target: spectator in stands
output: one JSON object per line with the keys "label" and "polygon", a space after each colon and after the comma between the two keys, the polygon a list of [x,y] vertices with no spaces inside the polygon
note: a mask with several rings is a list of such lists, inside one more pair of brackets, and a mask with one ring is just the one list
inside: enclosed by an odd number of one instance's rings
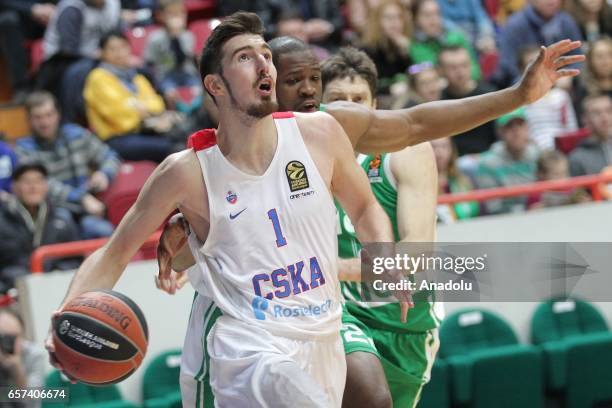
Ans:
{"label": "spectator in stands", "polygon": [[484,0],[483,4],[487,11],[491,19],[495,22],[498,27],[501,27],[505,25],[508,18],[514,13],[523,9],[526,3],[526,0]]}
{"label": "spectator in stands", "polygon": [[467,35],[469,40],[476,48],[479,52],[488,53],[496,51],[494,28],[492,22],[486,13],[480,0],[438,0],[443,18],[457,24]]}
{"label": "spectator in stands", "polygon": [[130,66],[131,50],[127,39],[121,32],[111,32],[103,37],[100,43],[102,55],[101,64],[88,75],[85,85],[84,94],[88,121],[93,131],[125,160],[149,160],[160,162],[170,154],[184,147],[186,141],[175,139],[187,136],[173,131],[180,117],[173,113],[165,110],[164,100],[157,94],[149,81]]}
{"label": "spectator in stands", "polygon": [[156,7],[156,0],[121,0],[121,19],[124,24],[128,26],[144,26],[154,24],[153,17]]}
{"label": "spectator in stands", "polygon": [[[14,171],[12,177],[12,190],[15,195],[6,195],[4,202],[0,203],[0,287],[0,292],[4,292],[13,287],[16,278],[30,273],[30,258],[33,251],[38,247],[42,245],[74,241],[79,239],[78,229],[69,212],[64,209],[54,207],[48,200],[47,170],[41,163],[25,163],[18,166]],[[79,263],[74,260],[57,260],[45,263],[45,270],[58,269],[71,269],[77,267]]]}
{"label": "spectator in stands", "polygon": [[[535,209],[586,202],[590,200],[588,193],[582,188],[568,188],[530,194],[527,200],[527,205],[528,209]],[[537,162],[537,181],[548,181],[565,179],[570,177],[568,161],[565,155],[555,149],[542,152]]]}
{"label": "spectator in stands", "polygon": [[391,85],[405,80],[406,69],[411,65],[411,59],[409,54],[411,30],[411,22],[408,13],[398,0],[384,0],[375,8],[371,10],[362,41],[363,48],[374,62],[379,75],[378,88],[378,94],[387,95],[391,93]]}
{"label": "spectator in stands", "polygon": [[10,185],[11,175],[17,163],[17,157],[10,146],[4,142],[0,140],[0,195],[2,191],[6,192],[10,192]]}
{"label": "spectator in stands", "polygon": [[0,49],[6,65],[13,93],[13,101],[21,103],[29,88],[28,79],[28,60],[27,49],[24,45],[24,39],[34,40],[42,37],[46,26],[54,13],[57,0],[0,0]]}
{"label": "spectator in stands", "polygon": [[45,34],[43,46],[44,50],[44,60],[37,79],[37,88],[49,90],[59,98],[59,88],[63,74],[70,64],[82,58],[94,59],[98,57],[98,45],[101,37],[106,33],[120,26],[120,5],[119,0],[61,0],[57,6],[56,12],[50,22]]}
{"label": "spectator in stands", "polygon": [[265,6],[267,5],[266,0],[224,0],[222,1],[216,1],[216,15],[221,17],[230,15],[239,11],[245,11],[257,13],[265,22],[264,16],[269,18],[270,10]]}
{"label": "spectator in stands", "polygon": [[[198,109],[202,103],[202,83],[195,63],[194,50],[194,35],[186,29],[187,16],[183,0],[159,0],[160,19],[163,24],[163,28],[152,33],[144,50],[144,60],[153,70],[160,88],[168,104],[185,113],[190,113]],[[190,88],[193,99],[188,102],[180,100],[178,88]]]}
{"label": "spectator in stands", "polygon": [[585,41],[592,42],[604,36],[612,36],[612,6],[605,0],[565,0],[564,9],[571,15],[572,15],[578,24]]}
{"label": "spectator in stands", "polygon": [[264,22],[264,26],[268,37],[273,37],[278,35],[277,30],[277,24],[281,17],[289,15],[300,15],[305,22],[306,33],[308,39],[307,43],[317,45],[325,48],[331,51],[335,50],[340,44],[342,37],[342,32],[344,25],[338,0],[261,0],[258,13]]}
{"label": "spectator in stands", "polygon": [[473,79],[479,80],[481,76],[480,69],[476,55],[470,42],[460,30],[455,28],[448,22],[444,22],[440,13],[440,8],[436,0],[415,0],[412,6],[412,10],[415,27],[414,37],[410,47],[410,54],[414,63],[419,63],[427,61],[437,64],[438,56],[442,48],[452,46],[459,46],[465,48],[469,52],[471,63],[471,74]]}
{"label": "spectator in stands", "polygon": [[21,163],[36,162],[44,163],[49,174],[49,197],[54,203],[70,209],[80,226],[82,239],[89,239],[110,236],[113,230],[112,224],[104,218],[106,206],[93,195],[107,189],[117,172],[120,164],[117,154],[86,129],[74,124],[60,125],[60,116],[56,99],[48,92],[40,91],[31,94],[26,101],[26,109],[33,136],[19,139],[16,144],[16,152]]}
{"label": "spectator in stands", "polygon": [[[458,46],[447,47],[442,49],[439,56],[439,68],[442,76],[446,78],[448,85],[442,92],[442,99],[457,99],[484,94],[492,91],[493,89],[490,85],[484,82],[474,80],[471,75],[470,66],[471,62],[469,53],[465,48]],[[454,137],[453,142],[457,149],[459,156],[475,153],[480,153],[489,149],[492,144],[496,141],[494,122],[489,122]]]}
{"label": "spectator in stands", "polygon": [[[438,172],[439,194],[457,193],[469,191],[473,189],[472,183],[468,176],[461,172],[456,163],[458,157],[456,148],[448,137],[431,141],[435,156]],[[474,201],[470,201],[448,205],[439,205],[437,209],[438,221],[444,223],[451,223],[457,220],[465,219],[474,217],[479,214],[479,203]]]}
{"label": "spectator in stands", "polygon": [[[11,309],[4,307],[0,309],[0,386],[12,389],[39,388],[44,386],[47,356],[43,348],[25,339],[24,334],[24,325],[20,316]],[[40,400],[26,403],[13,404],[5,402],[3,406],[40,407]]]}
{"label": "spectator in stands", "polygon": [[[312,52],[316,55],[317,59],[321,61],[329,57],[330,54],[328,50],[322,47],[313,44],[309,44],[309,35],[308,35],[306,22],[300,14],[284,14],[278,19],[277,26],[277,36],[281,37],[284,36],[288,36],[296,38],[302,41],[310,46]],[[294,10],[290,10],[285,13],[292,13],[297,12]]]}
{"label": "spectator in stands", "polygon": [[[526,184],[535,181],[536,173],[536,164],[539,152],[535,144],[530,143],[528,127],[524,108],[520,108],[495,120],[501,140],[493,144],[490,150],[480,155],[476,177],[477,188],[490,188]],[[484,205],[487,214],[492,214],[521,211],[526,208],[526,197],[515,197],[501,200],[488,200]]]}
{"label": "spectator in stands", "polygon": [[438,71],[431,62],[423,62],[425,63],[411,65],[407,70],[408,78],[408,89],[406,93],[399,98],[394,108],[407,108],[415,106],[421,103],[436,101],[442,99],[442,93],[444,80],[440,76]]}
{"label": "spectator in stands", "polygon": [[[550,150],[555,148],[555,137],[561,134],[574,131],[578,128],[578,124],[570,95],[567,91],[559,87],[554,87],[543,97],[537,101],[525,107],[530,136],[532,140],[536,143],[541,150]],[[525,69],[529,63],[537,58],[539,51],[539,47],[529,47],[520,51],[520,62],[521,70]]]}
{"label": "spectator in stands", "polygon": [[574,86],[573,90],[574,106],[579,116],[582,116],[582,101],[585,96],[604,93],[612,97],[612,39],[605,37],[591,43],[586,56],[586,68],[579,77],[574,78],[573,84]]}
{"label": "spectator in stands", "polygon": [[354,31],[358,36],[362,36],[365,31],[367,25],[368,17],[373,9],[377,7],[380,3],[380,0],[347,0],[346,5],[348,8],[347,18],[350,29]]}
{"label": "spectator in stands", "polygon": [[[561,0],[531,0],[529,4],[522,10],[512,15],[500,35],[500,57],[498,69],[494,76],[496,84],[500,87],[505,87],[510,85],[518,79],[521,73],[519,69],[519,50],[529,46],[549,45],[564,39],[581,40],[582,36],[576,23],[572,17],[561,9]],[[578,48],[569,54],[577,54],[581,52]]]}
{"label": "spectator in stands", "polygon": [[570,164],[570,172],[572,176],[578,176],[599,173],[603,168],[612,164],[612,99],[609,95],[601,94],[586,97],[583,102],[583,120],[585,125],[591,132],[591,138],[582,141],[578,147],[571,153],[569,158]]}

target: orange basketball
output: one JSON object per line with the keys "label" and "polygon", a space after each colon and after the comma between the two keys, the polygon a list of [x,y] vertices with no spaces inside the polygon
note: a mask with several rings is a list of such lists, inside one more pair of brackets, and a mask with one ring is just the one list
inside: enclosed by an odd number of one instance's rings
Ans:
{"label": "orange basketball", "polygon": [[55,348],[55,355],[67,374],[81,382],[93,385],[102,385],[120,382],[132,374],[140,365],[145,355],[148,343],[148,329],[143,313],[133,301],[124,295],[114,291],[99,290],[85,293],[73,299],[63,308],[53,324],[53,337]]}

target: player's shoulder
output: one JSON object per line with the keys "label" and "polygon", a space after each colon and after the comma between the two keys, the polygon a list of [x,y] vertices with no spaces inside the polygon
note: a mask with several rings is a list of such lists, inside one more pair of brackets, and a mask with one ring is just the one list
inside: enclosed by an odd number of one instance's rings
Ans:
{"label": "player's shoulder", "polygon": [[306,133],[310,136],[316,137],[319,136],[329,136],[330,131],[333,134],[337,133],[341,126],[333,116],[326,112],[318,111],[319,112],[305,113],[294,112],[295,117],[299,127],[303,134]]}
{"label": "player's shoulder", "polygon": [[200,169],[199,161],[194,149],[190,148],[171,154],[162,161],[158,167],[158,172],[160,177],[164,177],[173,178],[178,181],[187,178],[197,170],[199,173]]}

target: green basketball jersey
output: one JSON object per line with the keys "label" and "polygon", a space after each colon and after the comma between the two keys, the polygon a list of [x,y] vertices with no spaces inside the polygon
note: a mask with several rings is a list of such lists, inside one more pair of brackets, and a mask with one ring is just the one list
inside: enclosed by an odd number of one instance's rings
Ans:
{"label": "green basketball jersey", "polygon": [[[401,332],[422,332],[435,328],[439,325],[439,320],[433,312],[431,300],[433,293],[424,291],[413,293],[414,307],[409,310],[407,323],[400,323],[400,308],[398,303],[389,303],[392,296],[389,292],[383,292],[376,290],[369,284],[354,282],[341,282],[343,296],[347,300],[346,305],[347,311],[370,327]],[[396,183],[390,169],[389,154],[371,156],[359,155],[358,160],[368,177],[374,195],[391,220],[395,241],[400,240],[397,222],[397,192]],[[344,258],[352,258],[357,257],[361,246],[357,239],[352,223],[340,205],[336,202],[338,217],[338,239],[339,257]]]}

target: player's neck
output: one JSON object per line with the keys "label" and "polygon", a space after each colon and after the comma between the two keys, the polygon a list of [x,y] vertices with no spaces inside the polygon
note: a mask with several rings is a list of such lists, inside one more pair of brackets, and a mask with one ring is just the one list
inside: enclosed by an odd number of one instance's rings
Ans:
{"label": "player's neck", "polygon": [[220,115],[219,126],[217,132],[217,144],[222,154],[235,166],[246,173],[260,175],[266,171],[275,154],[277,146],[277,132],[272,118],[269,116],[262,119],[256,119],[251,124],[238,120],[234,117]]}

